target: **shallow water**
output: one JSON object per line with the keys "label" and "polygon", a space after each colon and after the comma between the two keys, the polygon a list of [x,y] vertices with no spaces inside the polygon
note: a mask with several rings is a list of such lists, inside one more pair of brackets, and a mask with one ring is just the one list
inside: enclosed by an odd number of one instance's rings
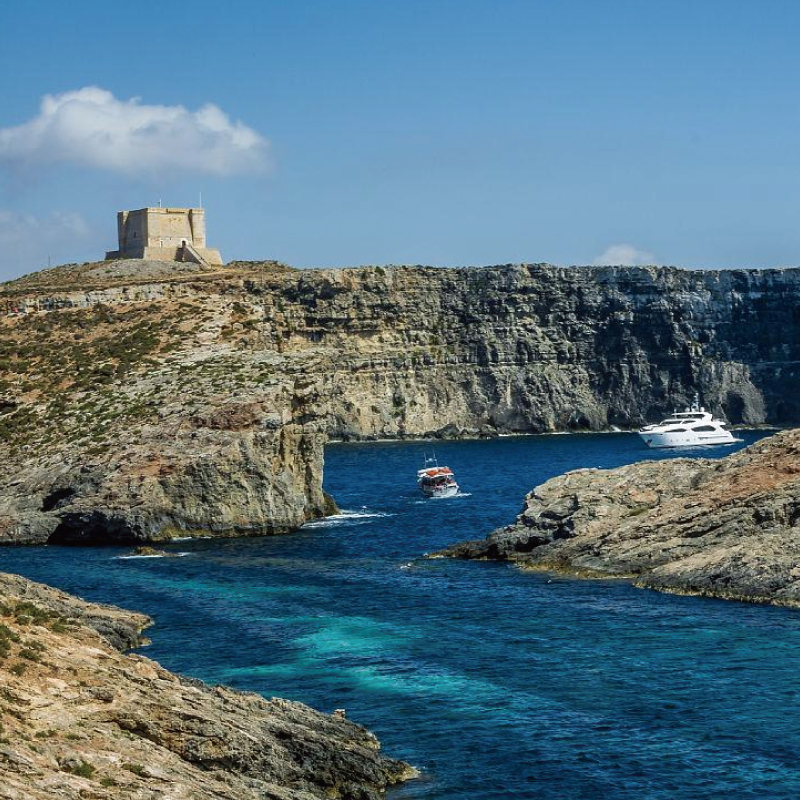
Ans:
{"label": "shallow water", "polygon": [[[326,487],[348,513],[308,525],[295,535],[263,539],[179,541],[168,547],[185,558],[120,559],[131,549],[16,548],[0,550],[0,569],[17,572],[93,599],[140,609],[157,619],[146,654],[172,669],[268,695],[290,697],[327,711],[340,707],[376,732],[388,753],[408,760],[423,771],[423,777],[391,793],[392,800],[531,797],[588,798],[795,798],[800,792],[800,612],[638,591],[622,581],[582,581],[520,572],[506,565],[422,559],[420,555],[460,540],[480,537],[515,518],[527,490],[549,477],[580,466],[616,466],[640,459],[688,454],[643,451],[634,435],[621,434],[530,437],[436,444],[436,455],[456,472],[463,494],[446,500],[425,500],[414,488],[414,474],[429,443],[333,445],[326,452]],[[699,454],[718,457],[731,450],[717,447]]]}

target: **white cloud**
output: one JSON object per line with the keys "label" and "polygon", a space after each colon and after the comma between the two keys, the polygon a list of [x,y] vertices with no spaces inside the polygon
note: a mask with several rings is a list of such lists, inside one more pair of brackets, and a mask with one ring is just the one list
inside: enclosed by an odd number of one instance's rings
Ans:
{"label": "white cloud", "polygon": [[609,246],[603,253],[593,260],[592,264],[597,266],[614,265],[621,265],[632,266],[651,265],[656,263],[655,256],[651,253],[639,249],[629,244],[622,243]]}
{"label": "white cloud", "polygon": [[119,100],[109,91],[96,87],[86,87],[58,95],[46,95],[42,100],[38,116],[19,126],[0,129],[0,161],[18,165],[37,165],[67,162],[130,175],[163,171],[213,174],[221,176],[261,171],[267,166],[268,141],[257,132],[238,121],[234,122],[217,106],[208,104],[193,112],[181,106],[144,105],[139,98]]}
{"label": "white cloud", "polygon": [[0,209],[0,281],[47,266],[49,258],[53,265],[75,260],[75,252],[96,246],[91,229],[79,214],[56,212],[43,219],[30,214]]}

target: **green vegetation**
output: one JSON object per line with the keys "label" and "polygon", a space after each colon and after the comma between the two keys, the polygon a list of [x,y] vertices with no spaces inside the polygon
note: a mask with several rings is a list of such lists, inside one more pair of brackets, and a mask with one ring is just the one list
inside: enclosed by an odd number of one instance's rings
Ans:
{"label": "green vegetation", "polygon": [[57,325],[52,318],[54,314],[30,316],[22,319],[0,341],[0,373],[8,373],[12,379],[10,383],[18,391],[54,395],[49,411],[53,412],[66,402],[65,392],[90,391],[125,375],[145,357],[159,349],[166,322],[158,318],[157,307],[138,308],[134,310],[116,311],[100,304],[90,309],[57,312]]}
{"label": "green vegetation", "polygon": [[13,616],[18,624],[24,625],[33,624],[42,625],[44,626],[59,616],[53,612],[48,611],[28,601],[21,601],[14,605],[6,616]]}
{"label": "green vegetation", "polygon": [[41,654],[35,650],[30,648],[22,648],[19,653],[19,657],[32,662],[41,662]]}
{"label": "green vegetation", "polygon": [[13,631],[4,624],[0,624],[0,639],[4,638],[14,642],[20,642],[20,636]]}
{"label": "green vegetation", "polygon": [[5,660],[11,652],[11,643],[16,643],[20,642],[20,637],[5,625],[0,624],[0,661]]}
{"label": "green vegetation", "polygon": [[[208,285],[208,294],[194,284],[185,290],[186,275],[160,278],[157,299],[143,300],[130,273],[102,277],[109,264],[70,265],[37,273],[0,286],[0,302],[8,309],[37,307],[38,311],[0,316],[0,452],[14,467],[18,461],[69,450],[97,465],[109,457],[123,430],[135,439],[137,427],[158,422],[165,408],[182,405],[189,414],[201,411],[205,400],[254,386],[274,385],[282,360],[265,336],[276,336],[262,320],[270,317],[280,279],[270,280],[268,274],[284,272],[289,268],[273,262],[249,262],[231,266],[231,273],[259,271],[262,275],[248,275],[245,284],[253,294],[241,293],[241,280],[228,286],[218,273]],[[105,286],[125,285],[110,302],[81,308],[69,307],[76,298],[56,294],[57,287],[80,293],[80,303],[86,300],[81,294],[99,281]],[[200,360],[185,355],[188,348],[196,346],[200,333],[230,347],[228,353],[213,352],[213,357]],[[257,335],[263,325],[265,337]]]}
{"label": "green vegetation", "polygon": [[142,776],[145,770],[144,766],[138,764],[126,763],[128,762],[122,764],[122,768],[138,776]]}
{"label": "green vegetation", "polygon": [[47,446],[67,442],[77,442],[82,435],[89,434],[95,455],[105,452],[104,441],[108,426],[120,418],[142,420],[153,414],[155,405],[129,398],[117,387],[130,382],[131,373],[143,373],[160,365],[159,357],[180,347],[185,339],[202,324],[195,307],[186,304],[181,308],[152,303],[133,307],[96,305],[90,308],[26,315],[0,327],[0,440],[9,445],[10,455],[17,455],[23,446]]}
{"label": "green vegetation", "polygon": [[[17,624],[22,626],[35,625],[46,627],[55,632],[62,633],[68,629],[69,621],[55,612],[49,611],[29,601],[10,601],[0,605],[0,616],[14,619]],[[46,649],[44,644],[34,639],[26,639],[22,644],[21,657],[31,661],[40,661],[42,652]],[[8,655],[10,642],[21,643],[21,637],[4,624],[0,624],[0,660]]]}
{"label": "green vegetation", "polygon": [[96,771],[96,768],[88,762],[82,761],[77,764],[68,766],[67,771],[74,775],[86,778],[92,778]]}

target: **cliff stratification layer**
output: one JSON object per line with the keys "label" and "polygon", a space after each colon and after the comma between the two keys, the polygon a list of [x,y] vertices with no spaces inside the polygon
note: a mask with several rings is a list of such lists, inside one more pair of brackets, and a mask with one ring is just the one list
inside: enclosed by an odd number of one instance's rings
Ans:
{"label": "cliff stratification layer", "polygon": [[115,648],[137,645],[140,632],[151,621],[143,615],[89,603],[19,577],[0,574],[0,798],[11,800],[190,798],[194,800],[309,800],[335,798],[346,800],[377,800],[387,786],[414,775],[409,765],[382,756],[375,736],[339,715],[325,715],[298,703],[242,693],[174,675],[145,657],[124,654]]}
{"label": "cliff stratification layer", "polygon": [[611,576],[633,578],[638,586],[671,592],[797,606],[800,601],[800,429],[773,436],[722,460],[683,459],[643,462],[612,470],[583,469],[554,478],[531,491],[515,523],[490,534],[487,539],[455,545],[439,554],[462,558],[504,560],[532,569],[561,571],[584,576]]}
{"label": "cliff stratification layer", "polygon": [[705,406],[734,423],[800,423],[800,270],[689,271],[670,268],[559,268],[546,265],[522,265],[460,270],[410,267],[296,271],[275,263],[236,263],[210,272],[196,265],[121,261],[59,267],[2,285],[0,295],[0,501],[0,542],[146,541],[188,533],[235,535],[283,532],[334,508],[321,490],[324,439],[467,436],[636,426],[688,401],[698,391]]}

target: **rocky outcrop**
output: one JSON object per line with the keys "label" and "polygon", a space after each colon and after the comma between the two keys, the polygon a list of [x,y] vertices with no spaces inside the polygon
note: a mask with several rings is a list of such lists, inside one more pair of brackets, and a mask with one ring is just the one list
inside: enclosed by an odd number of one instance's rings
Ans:
{"label": "rocky outcrop", "polygon": [[258,403],[212,406],[185,421],[179,408],[165,414],[163,423],[140,426],[128,441],[123,430],[118,441],[100,453],[62,453],[29,464],[9,479],[0,500],[0,541],[19,543],[95,544],[163,541],[186,535],[223,536],[276,534],[294,529],[309,519],[337,511],[334,503],[322,490],[323,435],[318,430],[278,418]]}
{"label": "rocky outcrop", "polygon": [[301,364],[293,364],[272,351],[244,352],[234,336],[238,306],[221,319],[213,297],[186,302],[184,293],[170,300],[166,289],[160,302],[144,301],[15,314],[0,322],[0,358],[8,367],[0,384],[6,395],[5,414],[0,410],[0,464],[0,543],[115,543],[159,541],[186,535],[221,536],[274,534],[293,530],[308,520],[337,510],[322,489],[324,427],[313,404],[313,386]]}
{"label": "rocky outcrop", "polygon": [[519,265],[463,270],[410,267],[295,271],[273,262],[237,264],[207,272],[197,265],[127,261],[60,267],[2,286],[0,329],[0,542],[155,541],[186,533],[221,536],[283,532],[334,508],[321,490],[324,439],[490,436],[506,433],[636,426],[690,400],[697,391],[708,408],[735,423],[800,423],[800,270],[689,271],[670,268],[559,268],[546,265]]}
{"label": "rocky outcrop", "polygon": [[633,578],[637,585],[664,591],[787,605],[800,604],[800,430],[786,431],[721,460],[683,459],[643,462],[612,470],[577,470],[551,480],[529,492],[516,523],[496,531],[483,540],[458,544],[438,554],[462,558],[504,560],[532,569],[563,571],[583,576],[611,576]]}
{"label": "rocky outcrop", "polygon": [[151,622],[146,616],[85,602],[18,577],[0,575],[0,799],[33,800],[171,797],[216,800],[310,800],[319,799],[368,800],[380,797],[387,786],[413,776],[410,766],[381,755],[376,737],[341,714],[325,715],[300,704],[211,686],[172,674],[147,658],[118,651],[138,642],[141,629]]}

